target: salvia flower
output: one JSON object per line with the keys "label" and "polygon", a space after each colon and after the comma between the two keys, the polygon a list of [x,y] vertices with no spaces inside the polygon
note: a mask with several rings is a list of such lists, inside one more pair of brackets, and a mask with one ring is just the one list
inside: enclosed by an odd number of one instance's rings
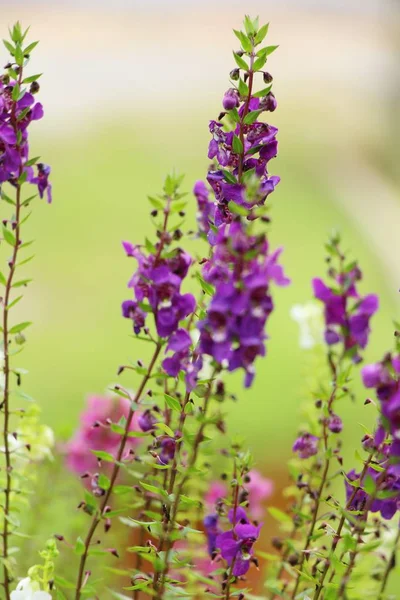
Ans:
{"label": "salvia flower", "polygon": [[253,525],[248,519],[245,511],[242,507],[238,507],[236,511],[231,510],[229,513],[229,519],[233,527],[229,530],[218,535],[216,539],[216,545],[219,550],[222,557],[227,562],[229,566],[233,566],[232,574],[236,577],[244,576],[249,569],[254,553],[253,547],[259,536],[262,525]]}
{"label": "salvia flower", "polygon": [[123,246],[128,256],[136,258],[138,267],[127,286],[134,290],[135,300],[125,301],[122,305],[122,313],[124,317],[132,320],[135,333],[139,333],[145,322],[146,314],[141,307],[141,303],[147,303],[153,313],[158,335],[163,338],[167,338],[177,330],[180,322],[182,320],[194,311],[196,302],[192,294],[182,294],[180,289],[183,280],[186,276],[192,261],[191,257],[185,252],[178,248],[166,259],[153,254],[146,255],[139,246],[134,246],[128,242],[124,242]]}
{"label": "salvia flower", "polygon": [[363,275],[358,267],[354,267],[349,272],[336,274],[332,285],[330,286],[318,278],[313,279],[314,296],[324,304],[325,334],[325,340],[328,345],[334,345],[340,342],[344,344],[344,350],[350,351],[354,362],[360,361],[359,351],[367,346],[370,330],[370,319],[377,312],[379,305],[378,297],[373,293],[362,297],[357,290],[357,284]]}
{"label": "salvia flower", "polygon": [[301,459],[305,459],[309,458],[314,455],[318,453],[318,448],[319,438],[309,433],[302,433],[296,440],[293,445],[293,451],[296,452]]}
{"label": "salvia flower", "polygon": [[15,88],[17,84],[14,80],[4,83],[4,78],[0,82],[0,184],[6,182],[15,185],[20,176],[25,172],[27,181],[37,186],[41,199],[47,191],[47,199],[51,203],[51,185],[49,181],[50,167],[41,163],[36,165],[37,173],[35,176],[32,164],[29,160],[29,152],[28,129],[31,123],[41,119],[44,113],[42,103],[36,102],[32,93],[22,87],[17,100],[15,96]]}
{"label": "salvia flower", "polygon": [[[379,512],[383,519],[390,520],[396,514],[400,507],[400,471],[397,464],[388,467],[385,473],[384,479],[380,482],[379,491],[382,497],[374,499],[369,510],[373,513]],[[362,512],[366,505],[369,497],[365,489],[360,488],[357,491],[349,507],[350,510]],[[360,474],[353,470],[346,474],[345,484],[347,503],[354,494],[354,487],[348,482],[353,482],[359,480]],[[371,468],[369,468],[365,476],[370,478],[376,483],[378,479],[381,479],[381,473]]]}
{"label": "salvia flower", "polygon": [[257,356],[265,356],[265,324],[274,307],[269,287],[271,282],[281,286],[287,286],[289,281],[278,262],[281,249],[271,253],[265,236],[249,236],[243,224],[236,220],[232,224],[219,230],[212,257],[204,266],[203,275],[205,280],[215,286],[215,291],[208,308],[206,318],[199,322],[200,336],[200,351],[211,356],[220,364],[227,367],[230,372],[242,367],[245,372],[245,386],[249,387],[253,381],[255,372],[254,363]]}
{"label": "salvia flower", "polygon": [[392,434],[394,441],[392,448],[393,454],[400,455],[400,384],[399,380],[400,372],[400,355],[393,356],[387,354],[381,362],[364,366],[361,372],[364,385],[368,388],[374,388],[380,402],[382,421],[385,429]]}

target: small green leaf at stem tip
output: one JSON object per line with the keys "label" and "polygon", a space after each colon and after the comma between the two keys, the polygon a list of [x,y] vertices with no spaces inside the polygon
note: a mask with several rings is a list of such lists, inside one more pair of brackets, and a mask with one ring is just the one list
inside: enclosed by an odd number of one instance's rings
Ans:
{"label": "small green leaf at stem tip", "polygon": [[15,47],[7,40],[3,40],[3,43],[6,48],[10,53],[13,57],[15,53]]}
{"label": "small green leaf at stem tip", "polygon": [[24,56],[29,55],[32,51],[39,43],[39,41],[35,41],[28,45],[27,47],[23,49],[23,52]]}
{"label": "small green leaf at stem tip", "polygon": [[267,35],[269,27],[269,23],[267,23],[260,28],[256,36],[254,41],[255,45],[257,45],[261,43]]}
{"label": "small green leaf at stem tip", "polygon": [[237,54],[238,53],[233,52],[234,60],[235,58],[236,63],[239,67],[247,72],[248,70],[248,66],[244,59]]}
{"label": "small green leaf at stem tip", "polygon": [[252,46],[251,42],[247,36],[241,31],[240,31],[233,29],[235,30],[233,30],[236,36],[239,40],[241,44],[244,51],[247,52],[251,52],[252,48]]}
{"label": "small green leaf at stem tip", "polygon": [[22,83],[25,84],[36,82],[42,75],[42,73],[34,75],[33,75],[23,79]]}
{"label": "small green leaf at stem tip", "polygon": [[164,398],[166,403],[168,407],[177,412],[181,412],[181,406],[178,400],[167,394],[164,394]]}
{"label": "small green leaf at stem tip", "polygon": [[266,57],[273,53],[279,46],[277,45],[273,45],[262,48],[256,54],[257,57]]}
{"label": "small green leaf at stem tip", "polygon": [[243,144],[239,137],[238,136],[234,134],[233,139],[232,145],[233,149],[236,154],[242,154],[243,150]]}

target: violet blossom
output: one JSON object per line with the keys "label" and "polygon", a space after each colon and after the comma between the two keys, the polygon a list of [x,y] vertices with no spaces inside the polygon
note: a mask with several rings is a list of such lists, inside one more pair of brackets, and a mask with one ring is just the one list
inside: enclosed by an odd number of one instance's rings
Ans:
{"label": "violet blossom", "polygon": [[328,345],[334,345],[342,341],[345,351],[351,351],[353,362],[360,361],[359,351],[367,346],[370,330],[370,318],[377,312],[379,305],[378,297],[374,294],[370,294],[364,297],[360,295],[357,289],[357,283],[362,277],[359,267],[355,267],[347,273],[336,275],[335,284],[331,287],[318,278],[313,279],[314,296],[324,304],[325,327],[325,340]]}
{"label": "violet blossom", "polygon": [[205,280],[215,286],[215,291],[208,308],[205,319],[199,322],[200,336],[200,351],[211,356],[221,365],[226,365],[230,372],[242,367],[245,372],[245,387],[250,387],[255,374],[254,364],[256,357],[265,355],[265,324],[274,307],[269,287],[271,282],[284,287],[290,282],[277,262],[282,249],[269,253],[269,246],[265,236],[249,236],[243,224],[238,220],[219,230],[212,256],[203,269],[203,275]]}
{"label": "violet blossom", "polygon": [[51,185],[49,181],[50,167],[41,163],[36,165],[37,175],[34,174],[34,168],[29,162],[28,126],[34,121],[40,120],[44,113],[42,104],[35,101],[34,95],[26,90],[22,94],[16,102],[13,98],[13,92],[16,84],[14,80],[6,83],[4,76],[0,84],[0,184],[6,182],[15,185],[20,176],[25,173],[28,182],[37,185],[40,197],[47,193],[48,202],[52,201]]}
{"label": "violet blossom", "polygon": [[249,569],[251,560],[253,559],[254,552],[253,547],[259,536],[261,525],[253,525],[248,519],[245,511],[242,507],[238,507],[235,512],[234,510],[229,511],[228,518],[232,525],[232,529],[218,535],[215,542],[217,547],[220,551],[222,557],[227,563],[229,567],[233,567],[232,572],[233,576],[238,577],[245,575]]}
{"label": "violet blossom", "polygon": [[304,433],[296,439],[293,445],[293,451],[296,452],[301,459],[305,459],[309,458],[314,455],[318,453],[318,448],[319,438],[309,433]]}
{"label": "violet blossom", "polygon": [[179,248],[174,251],[172,255],[165,259],[153,254],[146,255],[139,246],[135,246],[127,242],[122,243],[128,256],[136,258],[138,267],[127,286],[134,290],[135,299],[126,301],[122,305],[122,313],[124,317],[132,320],[135,333],[139,333],[144,326],[147,313],[141,308],[142,303],[147,302],[153,313],[158,335],[163,338],[171,336],[178,328],[180,322],[194,311],[196,303],[194,297],[190,294],[182,294],[180,289],[183,280],[186,276],[192,261],[189,255]]}

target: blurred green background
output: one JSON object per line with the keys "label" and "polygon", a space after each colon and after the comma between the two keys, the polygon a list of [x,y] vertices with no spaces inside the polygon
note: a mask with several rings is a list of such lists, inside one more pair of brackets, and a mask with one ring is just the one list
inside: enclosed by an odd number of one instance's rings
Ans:
{"label": "blurred green background", "polygon": [[[35,278],[19,311],[33,323],[22,362],[30,372],[23,385],[43,408],[43,420],[53,427],[60,442],[72,434],[87,393],[101,393],[115,378],[119,364],[145,356],[144,349],[130,337],[130,325],[120,317],[120,302],[127,297],[126,285],[134,263],[126,261],[120,243],[123,238],[139,243],[151,231],[146,195],[159,192],[165,174],[174,168],[186,174],[185,189],[190,191],[196,179],[204,178],[207,169],[208,119],[218,116],[236,42],[231,30],[240,26],[243,10],[270,23],[270,43],[281,45],[268,64],[279,106],[270,120],[280,128],[279,157],[271,163],[272,173],[281,175],[282,181],[273,197],[272,246],[284,245],[283,263],[294,284],[275,293],[276,308],[269,325],[268,359],[259,364],[255,385],[248,391],[241,390],[241,374],[230,379],[240,401],[229,406],[228,429],[246,435],[262,472],[276,479],[278,490],[287,478],[285,465],[300,418],[299,414],[305,357],[298,347],[298,327],[288,318],[291,305],[311,298],[310,279],[325,272],[323,244],[332,227],[341,230],[347,247],[359,260],[364,273],[363,291],[379,293],[382,308],[375,318],[367,359],[375,360],[392,344],[392,318],[399,315],[398,293],[400,272],[398,145],[400,80],[398,71],[399,17],[395,2],[248,1],[244,7],[237,1],[219,3],[180,1],[48,2],[14,0],[1,3],[3,36],[8,25],[19,19],[31,28],[31,38],[41,40],[32,64],[33,72],[43,72],[41,96],[46,112],[45,120],[32,128],[33,152],[52,165],[53,205],[38,202],[29,226],[36,240],[36,260],[25,267]],[[43,484],[52,486],[51,500],[43,500],[45,536],[61,529],[72,511],[71,496],[79,496],[74,478],[56,478],[45,471]],[[359,396],[355,405],[341,407],[346,421],[345,441],[349,468],[361,435],[360,422],[371,422],[373,411],[363,406],[364,396],[357,381]],[[194,226],[194,200],[188,213],[188,229]],[[125,383],[135,388],[136,380],[125,377]]]}

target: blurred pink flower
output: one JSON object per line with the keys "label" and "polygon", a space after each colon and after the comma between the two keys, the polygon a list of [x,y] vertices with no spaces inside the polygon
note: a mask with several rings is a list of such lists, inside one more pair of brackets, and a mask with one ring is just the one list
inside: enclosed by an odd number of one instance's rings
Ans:
{"label": "blurred pink flower", "polygon": [[[249,494],[248,498],[250,511],[253,518],[258,519],[262,518],[264,511],[263,505],[264,501],[272,495],[274,487],[273,483],[270,479],[266,478],[258,471],[254,469],[249,472],[250,481],[244,485]],[[217,501],[226,497],[227,495],[227,486],[220,481],[213,481],[205,497],[205,502],[209,509],[214,508]]]}
{"label": "blurred pink flower", "polygon": [[[123,418],[128,418],[130,404],[128,400],[120,397],[90,396],[87,401],[86,409],[81,414],[79,427],[72,438],[66,445],[66,463],[69,469],[80,476],[86,472],[98,471],[98,460],[91,450],[104,451],[116,457],[121,437],[118,433],[112,432],[110,423],[117,423]],[[125,448],[126,453],[140,442],[140,438],[129,438]],[[130,431],[138,430],[136,412],[130,427]]]}

